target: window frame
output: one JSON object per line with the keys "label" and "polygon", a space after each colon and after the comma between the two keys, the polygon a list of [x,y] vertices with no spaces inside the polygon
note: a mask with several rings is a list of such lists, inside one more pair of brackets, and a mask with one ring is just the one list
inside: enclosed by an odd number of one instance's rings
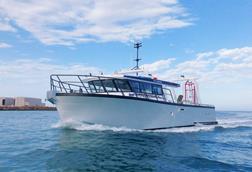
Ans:
{"label": "window frame", "polygon": [[[101,81],[107,93],[108,92],[118,92],[118,88],[115,83],[114,80],[115,79],[105,79],[101,80]],[[105,85],[107,84],[104,82],[108,82],[108,81],[112,83],[113,87],[109,87]],[[106,88],[111,88],[116,90],[109,90]]]}
{"label": "window frame", "polygon": [[[163,90],[162,85],[154,84],[152,84],[152,93],[156,95],[164,95],[164,94]],[[154,93],[154,87],[159,87],[161,92],[159,94],[157,90],[157,93]]]}
{"label": "window frame", "polygon": [[[132,88],[129,82],[129,80],[123,79],[113,79],[115,84],[116,84],[116,88],[117,86],[118,91],[123,92],[133,92]],[[129,89],[130,90],[125,90],[121,89],[118,83],[118,81],[121,82],[122,81],[126,83]]]}
{"label": "window frame", "polygon": [[[161,95],[159,96],[164,95],[163,89],[162,85],[152,83],[142,82],[134,80],[129,80],[130,86],[132,87],[132,91],[136,93],[145,94],[159,95]],[[160,88],[160,92],[161,90],[160,94],[157,90],[156,94],[153,88],[154,88],[156,87]],[[148,89],[151,89],[151,93],[146,91],[147,89],[146,89],[147,87],[146,88],[147,85],[151,87],[149,88]],[[138,84],[138,88],[133,85],[137,84],[136,85]]]}
{"label": "window frame", "polygon": [[[103,85],[102,81],[100,80],[93,80],[92,82],[95,87],[96,93],[102,93],[106,92],[106,90],[104,86]],[[96,81],[98,83],[99,81],[100,85],[96,84],[95,83]]]}

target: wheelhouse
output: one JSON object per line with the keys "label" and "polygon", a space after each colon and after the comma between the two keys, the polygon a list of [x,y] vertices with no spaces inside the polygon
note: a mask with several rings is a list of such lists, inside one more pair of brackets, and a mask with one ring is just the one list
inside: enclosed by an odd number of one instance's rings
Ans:
{"label": "wheelhouse", "polygon": [[173,87],[179,87],[180,85],[175,83],[154,79],[150,77],[134,76],[122,75],[124,76],[107,77],[103,76],[83,75],[51,75],[51,89],[59,93],[64,93],[87,94],[98,94],[117,95],[134,97],[146,99],[154,99],[160,101],[169,101],[174,102],[175,98],[175,94],[171,91]]}
{"label": "wheelhouse", "polygon": [[110,79],[104,79],[89,81],[88,82],[89,87],[92,93],[99,93],[116,92],[131,92],[132,90],[130,85],[128,81],[123,79],[112,79],[108,78]]}
{"label": "wheelhouse", "polygon": [[163,95],[162,85],[150,83],[148,83],[141,81],[137,81],[129,79],[104,79],[102,80],[98,80],[88,81],[88,82],[90,89],[93,93],[112,92],[122,92],[120,91],[126,92],[130,92],[148,94]]}

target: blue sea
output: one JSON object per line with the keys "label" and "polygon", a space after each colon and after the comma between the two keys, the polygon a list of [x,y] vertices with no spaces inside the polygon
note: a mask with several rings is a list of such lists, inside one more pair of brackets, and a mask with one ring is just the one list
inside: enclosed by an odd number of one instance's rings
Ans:
{"label": "blue sea", "polygon": [[152,171],[215,171],[252,171],[252,112],[217,112],[217,118],[220,124],[216,126],[198,126],[185,128],[171,129],[156,131],[143,131],[125,128],[118,128],[99,125],[71,124],[61,123],[58,116],[57,112],[31,111],[0,111],[0,172],[17,171],[57,171],[61,172],[90,171],[141,171],[145,172]]}

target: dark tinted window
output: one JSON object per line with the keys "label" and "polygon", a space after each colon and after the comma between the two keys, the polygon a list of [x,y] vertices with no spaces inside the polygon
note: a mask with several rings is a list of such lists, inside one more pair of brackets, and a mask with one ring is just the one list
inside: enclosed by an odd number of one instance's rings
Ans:
{"label": "dark tinted window", "polygon": [[152,94],[163,95],[162,86],[160,85],[153,84],[140,82],[136,81],[130,81],[130,84],[134,92],[139,93],[145,93]]}
{"label": "dark tinted window", "polygon": [[152,89],[151,84],[147,83],[140,83],[140,92],[145,93],[151,94],[152,93]]}
{"label": "dark tinted window", "polygon": [[130,86],[127,80],[122,80],[116,79],[115,81],[116,85],[119,90],[126,91],[130,92],[131,90]]}
{"label": "dark tinted window", "polygon": [[89,86],[90,89],[92,93],[93,91],[95,93],[96,92],[95,87],[92,81],[90,81],[88,82]]}
{"label": "dark tinted window", "polygon": [[130,81],[131,86],[134,92],[139,93],[140,91],[140,87],[139,82],[135,81]]}
{"label": "dark tinted window", "polygon": [[97,80],[93,81],[93,83],[95,87],[97,92],[104,92],[104,89],[100,80]]}
{"label": "dark tinted window", "polygon": [[153,94],[162,95],[163,94],[162,89],[163,88],[159,85],[152,85],[152,92]]}
{"label": "dark tinted window", "polygon": [[112,79],[107,79],[102,81],[104,86],[106,90],[106,91],[111,92],[116,92],[117,90]]}

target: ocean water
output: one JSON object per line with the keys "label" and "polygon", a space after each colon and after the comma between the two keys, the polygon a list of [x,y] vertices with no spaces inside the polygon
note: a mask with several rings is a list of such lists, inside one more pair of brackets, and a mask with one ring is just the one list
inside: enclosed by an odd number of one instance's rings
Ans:
{"label": "ocean water", "polygon": [[16,112],[0,111],[0,172],[15,171],[103,171],[142,171],[146,172],[151,171],[236,171],[252,171],[252,112],[217,112],[217,118],[220,124],[216,126],[198,126],[186,128],[171,129],[156,131],[142,131],[125,128],[118,128],[99,125],[95,125],[91,126],[77,123],[60,123],[57,112],[46,112],[32,111]]}

